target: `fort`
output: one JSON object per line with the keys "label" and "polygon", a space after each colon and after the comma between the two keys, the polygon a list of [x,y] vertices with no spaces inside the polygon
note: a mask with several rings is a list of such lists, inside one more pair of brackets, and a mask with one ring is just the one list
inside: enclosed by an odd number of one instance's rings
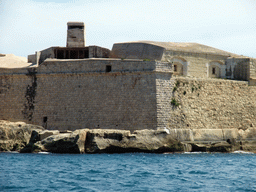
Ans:
{"label": "fort", "polygon": [[[72,130],[85,128],[94,129],[116,129],[125,130],[160,129],[158,128],[193,130],[199,129],[203,130],[246,129],[255,129],[256,125],[256,59],[234,54],[196,43],[183,43],[140,41],[114,44],[112,50],[97,46],[85,46],[85,25],[81,22],[68,22],[66,47],[51,47],[28,56],[29,63],[26,67],[14,68],[0,68],[0,120],[21,121],[42,126],[47,129]],[[0,55],[0,59],[4,57],[6,55]]]}

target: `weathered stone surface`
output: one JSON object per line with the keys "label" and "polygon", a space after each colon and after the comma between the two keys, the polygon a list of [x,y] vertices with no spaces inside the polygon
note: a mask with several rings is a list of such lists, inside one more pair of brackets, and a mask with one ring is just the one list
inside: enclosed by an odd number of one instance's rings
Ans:
{"label": "weathered stone surface", "polygon": [[88,153],[98,153],[105,152],[109,153],[140,152],[183,152],[185,148],[183,143],[173,139],[166,131],[162,130],[140,130],[136,131],[132,134],[130,134],[130,131],[114,130],[104,130],[96,129],[94,130],[90,130],[87,135],[87,138],[85,146],[85,151]]}
{"label": "weathered stone surface", "polygon": [[245,130],[241,129],[238,131],[239,137],[243,140],[256,140],[256,128],[250,128]]}
{"label": "weathered stone surface", "polygon": [[228,139],[239,139],[237,140],[241,139],[241,137],[238,132],[238,129],[223,129],[223,138],[226,142]]}
{"label": "weathered stone surface", "polygon": [[39,140],[42,140],[52,135],[56,135],[60,133],[58,130],[45,130],[39,133]]}
{"label": "weathered stone surface", "polygon": [[81,129],[70,133],[65,133],[55,134],[51,135],[40,141],[36,142],[33,146],[32,151],[36,152],[39,151],[45,151],[55,153],[84,153],[84,145],[86,138],[86,136],[88,129]]}
{"label": "weathered stone surface", "polygon": [[[178,103],[178,107],[173,107],[173,109],[169,111],[168,124],[167,128],[174,129],[223,129],[248,129],[255,128],[256,122],[256,87],[252,86],[248,86],[248,83],[244,81],[237,81],[214,79],[186,78],[182,77],[177,77],[173,83],[173,99]],[[229,134],[236,134],[234,131]]]}
{"label": "weathered stone surface", "polygon": [[201,152],[231,152],[242,149],[241,148],[240,143],[232,142],[221,141],[219,142],[210,142],[206,143],[194,142],[190,143],[192,147],[191,151],[194,152],[200,151]]}
{"label": "weathered stone surface", "polygon": [[194,151],[217,152],[231,152],[237,150],[242,150],[256,152],[256,129],[251,128],[247,129],[173,129],[141,130],[137,130],[132,133],[128,130],[102,129],[79,129],[72,132],[71,131],[45,130],[41,127],[27,124],[20,122],[13,123],[5,121],[0,121],[0,151],[11,151],[15,150],[25,153],[44,151],[55,153],[114,153],[137,152],[152,152],[156,153],[169,152],[186,152]]}
{"label": "weathered stone surface", "polygon": [[194,141],[224,141],[223,134],[223,133],[222,129],[194,129],[193,132]]}
{"label": "weathered stone surface", "polygon": [[0,121],[0,151],[20,151],[21,147],[22,148],[29,143],[31,136],[32,131],[35,130],[42,130],[44,129],[40,126],[35,125],[27,124],[23,122],[14,122],[4,121]]}
{"label": "weathered stone surface", "polygon": [[241,141],[240,143],[241,147],[240,145],[240,150],[252,152],[254,152],[255,154],[256,150],[256,141],[254,140],[250,141]]}
{"label": "weathered stone surface", "polygon": [[193,132],[191,129],[170,129],[169,132],[170,134],[173,138],[174,139],[181,141],[194,141]]}

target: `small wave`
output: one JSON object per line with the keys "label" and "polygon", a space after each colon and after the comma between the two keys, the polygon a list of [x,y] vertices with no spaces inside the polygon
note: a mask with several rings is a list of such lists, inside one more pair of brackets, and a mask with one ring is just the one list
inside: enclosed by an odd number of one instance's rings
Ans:
{"label": "small wave", "polygon": [[18,153],[20,152],[14,151],[7,151],[4,153]]}
{"label": "small wave", "polygon": [[232,153],[236,153],[247,154],[255,154],[253,152],[249,152],[238,150],[240,151],[235,151]]}
{"label": "small wave", "polygon": [[50,152],[38,152],[38,154],[50,154]]}
{"label": "small wave", "polygon": [[206,154],[210,152],[203,152],[197,151],[199,152],[185,152],[182,154]]}

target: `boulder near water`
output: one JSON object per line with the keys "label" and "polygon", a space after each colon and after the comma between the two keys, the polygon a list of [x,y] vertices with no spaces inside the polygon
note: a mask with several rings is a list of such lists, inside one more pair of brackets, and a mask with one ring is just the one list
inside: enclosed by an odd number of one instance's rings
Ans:
{"label": "boulder near water", "polygon": [[18,151],[28,144],[30,140],[32,131],[35,130],[40,131],[44,130],[44,128],[40,126],[35,125],[27,124],[23,122],[12,122],[1,120],[0,123],[0,151]]}
{"label": "boulder near water", "polygon": [[170,152],[182,152],[188,149],[187,144],[183,144],[172,137],[169,133],[164,130],[139,130],[132,133],[128,130],[97,129],[80,129],[73,132],[67,133],[62,133],[55,131],[33,131],[31,136],[30,143],[20,152],[40,152],[40,151],[56,153],[114,153],[137,152],[151,152],[155,153]]}

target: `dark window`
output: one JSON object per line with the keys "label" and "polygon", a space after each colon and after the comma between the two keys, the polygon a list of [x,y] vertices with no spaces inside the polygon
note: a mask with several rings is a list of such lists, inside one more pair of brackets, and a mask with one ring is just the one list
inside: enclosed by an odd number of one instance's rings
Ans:
{"label": "dark window", "polygon": [[68,26],[68,29],[84,29],[84,27],[82,26]]}
{"label": "dark window", "polygon": [[55,58],[60,59],[78,59],[89,58],[89,50],[87,49],[77,48],[79,49],[67,49],[63,48],[65,49],[56,49],[55,52]]}
{"label": "dark window", "polygon": [[46,123],[47,121],[47,117],[43,117],[43,123]]}
{"label": "dark window", "polygon": [[85,58],[84,57],[84,51],[83,50],[79,50],[78,58],[81,59]]}
{"label": "dark window", "polygon": [[216,68],[214,66],[212,69],[212,74],[216,74]]}
{"label": "dark window", "polygon": [[69,59],[70,57],[70,51],[69,50],[65,50],[65,59]]}
{"label": "dark window", "polygon": [[174,72],[177,72],[177,65],[174,65]]}
{"label": "dark window", "polygon": [[106,68],[106,72],[111,72],[111,65],[107,65]]}
{"label": "dark window", "polygon": [[74,50],[70,50],[70,59],[78,59],[78,51]]}
{"label": "dark window", "polygon": [[62,50],[57,50],[57,59],[64,59],[64,51]]}

